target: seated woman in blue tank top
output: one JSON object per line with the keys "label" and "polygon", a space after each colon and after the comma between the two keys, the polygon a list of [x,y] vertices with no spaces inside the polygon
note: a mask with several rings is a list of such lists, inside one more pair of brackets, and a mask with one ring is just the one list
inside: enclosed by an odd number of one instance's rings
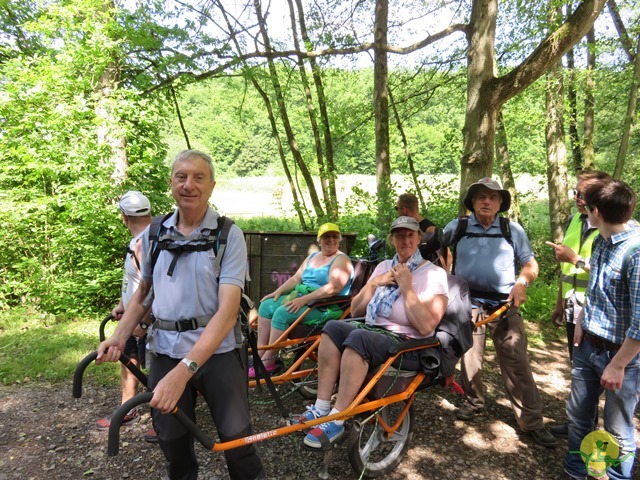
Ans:
{"label": "seated woman in blue tank top", "polygon": [[[350,258],[338,249],[341,236],[338,224],[326,223],[319,227],[317,238],[320,250],[308,256],[294,275],[273,292],[263,297],[259,309],[258,332],[258,347],[274,343],[297,318],[308,309],[307,304],[312,301],[330,297],[336,295],[348,295],[353,277],[353,268]],[[310,326],[323,325],[329,320],[338,318],[342,315],[342,310],[312,308],[301,323]],[[273,372],[276,368],[277,349],[258,352],[268,372]],[[255,378],[255,371],[252,366],[249,370],[249,378]]]}

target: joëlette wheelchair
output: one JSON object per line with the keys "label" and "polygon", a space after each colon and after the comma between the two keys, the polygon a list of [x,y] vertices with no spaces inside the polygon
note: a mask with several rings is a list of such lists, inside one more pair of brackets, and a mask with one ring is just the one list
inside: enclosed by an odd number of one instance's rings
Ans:
{"label": "jo\u00eblette wheelchair", "polygon": [[[255,387],[264,384],[280,384],[293,382],[299,393],[306,399],[315,399],[315,393],[317,366],[317,351],[319,344],[322,325],[313,326],[303,325],[303,321],[312,308],[321,308],[331,306],[337,306],[343,310],[340,321],[349,317],[351,299],[357,294],[368,279],[378,262],[362,259],[352,260],[354,274],[349,295],[343,296],[334,296],[311,302],[307,305],[308,309],[299,316],[281,335],[275,342],[258,347],[255,342],[257,322],[251,322],[245,332],[249,345],[249,353],[253,358],[253,365],[258,375],[256,379],[249,380],[249,387]],[[283,356],[292,353],[293,359],[290,364],[286,365],[281,373],[271,376],[267,372],[257,354],[258,350],[263,351],[282,351]]]}
{"label": "jo\u00eblette wheelchair", "polygon": [[[355,472],[363,478],[374,478],[390,472],[398,465],[409,447],[415,422],[414,405],[415,393],[437,383],[451,386],[460,394],[462,389],[450,378],[439,378],[437,374],[437,348],[440,344],[436,337],[414,339],[394,345],[389,351],[389,358],[375,371],[370,372],[360,392],[346,409],[335,414],[302,423],[290,424],[230,441],[222,442],[204,432],[177,407],[171,412],[207,450],[219,452],[309,429],[328,421],[345,419],[349,434],[344,437],[348,444],[348,458]],[[114,412],[109,430],[108,456],[116,456],[119,452],[120,427],[125,416],[132,408],[151,401],[153,393],[147,392],[138,395],[123,404]],[[82,379],[85,369],[97,356],[97,352],[92,352],[79,363],[74,374],[73,393],[74,399],[82,396]],[[401,355],[420,350],[422,368],[418,371],[408,371],[401,368]],[[146,387],[147,378],[130,360],[126,355],[122,354],[120,360]],[[319,478],[328,478],[328,464],[333,445],[323,445],[325,456]],[[484,324],[494,320],[504,313],[510,305],[506,304],[481,322]]]}

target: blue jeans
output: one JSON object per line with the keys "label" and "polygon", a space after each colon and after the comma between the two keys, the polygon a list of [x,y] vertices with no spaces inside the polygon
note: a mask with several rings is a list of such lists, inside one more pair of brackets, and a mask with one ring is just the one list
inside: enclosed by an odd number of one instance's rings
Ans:
{"label": "blue jeans", "polygon": [[[585,338],[579,347],[574,348],[573,355],[571,391],[567,405],[567,413],[569,420],[568,452],[579,452],[582,440],[592,431],[597,412],[599,396],[605,391],[605,402],[603,419],[606,432],[610,433],[619,443],[620,451],[619,458],[628,457],[617,466],[609,466],[607,473],[611,479],[631,479],[635,456],[627,453],[635,453],[636,447],[633,417],[640,395],[640,355],[636,356],[627,366],[625,370],[622,388],[616,391],[606,390],[600,385],[601,376],[616,352],[597,348]],[[571,475],[584,478],[588,473],[585,463],[580,453],[567,453],[564,462],[565,469]],[[583,452],[588,454],[593,452]]]}

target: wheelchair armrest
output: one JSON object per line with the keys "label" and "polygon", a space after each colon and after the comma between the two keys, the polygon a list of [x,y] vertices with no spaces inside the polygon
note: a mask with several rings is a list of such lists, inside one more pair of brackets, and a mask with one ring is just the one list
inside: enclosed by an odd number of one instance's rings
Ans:
{"label": "wheelchair armrest", "polygon": [[313,300],[306,305],[311,308],[314,307],[333,305],[347,304],[351,302],[351,297],[347,295],[343,295],[339,296],[334,296],[316,300]]}
{"label": "wheelchair armrest", "polygon": [[393,345],[394,346],[390,347],[388,353],[391,355],[396,355],[396,354],[411,350],[415,350],[421,348],[430,348],[438,345],[440,343],[436,337],[427,337],[429,338],[417,339],[413,339]]}

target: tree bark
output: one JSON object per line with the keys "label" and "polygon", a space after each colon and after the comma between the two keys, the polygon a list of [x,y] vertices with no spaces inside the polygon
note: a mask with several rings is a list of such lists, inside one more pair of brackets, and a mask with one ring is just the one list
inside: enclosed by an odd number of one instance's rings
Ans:
{"label": "tree bark", "polygon": [[592,27],[587,34],[587,63],[586,76],[585,99],[583,146],[584,169],[592,169],[594,164],[594,130],[595,124],[594,120],[595,110],[595,95],[594,97],[595,85],[596,51],[595,31]]}
{"label": "tree bark", "polygon": [[577,127],[578,123],[577,96],[574,50],[572,47],[567,53],[567,76],[568,82],[567,89],[567,93],[569,108],[569,135],[572,158],[573,170],[577,172],[583,169],[582,151],[579,133]]}
{"label": "tree bark", "polygon": [[498,5],[498,0],[473,1],[468,36],[467,68],[467,97],[465,121],[463,132],[463,152],[461,162],[460,208],[458,214],[464,214],[466,210],[462,202],[470,184],[483,177],[491,177],[493,168],[493,150],[497,113],[500,106],[489,86],[496,76],[495,43],[495,34]]}
{"label": "tree bark", "polygon": [[511,207],[507,215],[511,221],[520,222],[520,211],[518,195],[512,170],[511,169],[508,147],[508,140],[503,118],[502,109],[498,114],[496,129],[496,138],[495,142],[496,156],[500,169],[503,188],[507,189],[511,195]]}
{"label": "tree bark", "polygon": [[[267,63],[281,120],[285,131],[291,153],[295,161],[306,184],[313,207],[317,218],[324,218],[325,214],[320,203],[313,180],[313,178],[302,156],[290,122],[283,94],[276,67],[272,59],[267,59]],[[254,0],[254,6],[258,20],[258,25],[263,42],[267,51],[271,50],[271,43],[267,31],[266,22],[261,9],[260,0]]]}
{"label": "tree bark", "polygon": [[[97,127],[98,144],[107,144],[111,155],[107,161],[114,167],[111,177],[116,185],[122,184],[126,178],[128,166],[128,159],[126,149],[126,141],[124,129],[121,127],[121,123],[114,113],[111,96],[118,87],[120,79],[119,59],[114,55],[107,65],[98,80],[96,91],[98,98],[95,108],[95,112],[100,122]],[[115,8],[113,1],[105,0],[102,5],[103,11],[111,14]]]}
{"label": "tree bark", "polygon": [[462,200],[470,184],[483,176],[491,176],[493,168],[493,151],[497,113],[505,102],[525,89],[557,62],[562,56],[586,34],[601,11],[606,0],[583,0],[569,18],[558,28],[549,34],[523,62],[504,76],[496,78],[495,49],[495,28],[498,4],[497,0],[473,0],[471,18],[467,33],[468,44],[467,57],[468,72],[466,117],[463,133],[463,155],[461,161],[460,200],[460,212],[464,211]]}
{"label": "tree bark", "polygon": [[380,224],[386,224],[390,220],[391,192],[389,145],[389,114],[388,91],[388,76],[387,53],[385,49],[380,47],[387,45],[388,11],[388,0],[376,0],[375,13],[374,42],[376,46],[374,53],[374,99],[376,154],[376,176],[378,207],[377,216]]}
{"label": "tree bark", "polygon": [[614,174],[614,178],[621,179],[628,150],[632,126],[636,116],[638,90],[640,86],[640,34],[639,36],[635,56],[632,83],[630,88],[627,111],[625,116],[624,123],[622,130],[622,136],[616,160]]}
{"label": "tree bark", "polygon": [[[246,76],[263,100],[268,116],[271,128],[272,134],[275,140],[283,168],[293,199],[293,205],[299,219],[303,231],[307,230],[306,219],[309,213],[305,205],[303,197],[298,198],[298,186],[292,175],[286,160],[286,156],[278,129],[276,119],[271,102],[268,95],[260,85],[248,67]],[[224,8],[220,7],[221,13],[227,25],[231,39],[237,51],[241,52],[241,47],[231,21],[228,14]],[[247,68],[246,62],[243,62]]]}
{"label": "tree bark", "polygon": [[546,105],[546,138],[547,160],[547,181],[549,193],[549,207],[551,235],[554,242],[560,242],[563,237],[564,226],[570,214],[570,205],[568,195],[566,148],[564,140],[563,112],[564,94],[561,60],[547,74]]}

